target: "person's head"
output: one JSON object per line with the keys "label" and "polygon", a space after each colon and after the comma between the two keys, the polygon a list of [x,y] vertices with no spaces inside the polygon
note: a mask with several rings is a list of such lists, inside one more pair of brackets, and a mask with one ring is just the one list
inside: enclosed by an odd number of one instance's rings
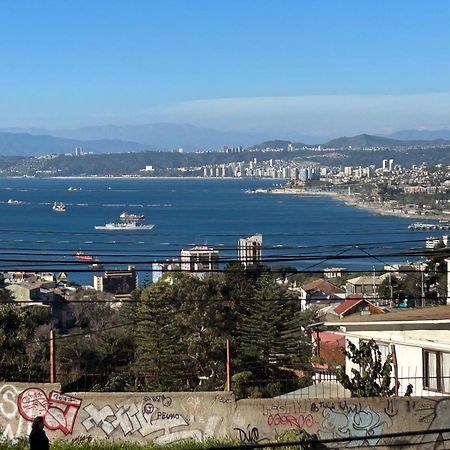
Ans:
{"label": "person's head", "polygon": [[44,429],[44,419],[42,416],[38,416],[34,418],[32,426],[33,429],[37,429],[35,428],[42,430]]}

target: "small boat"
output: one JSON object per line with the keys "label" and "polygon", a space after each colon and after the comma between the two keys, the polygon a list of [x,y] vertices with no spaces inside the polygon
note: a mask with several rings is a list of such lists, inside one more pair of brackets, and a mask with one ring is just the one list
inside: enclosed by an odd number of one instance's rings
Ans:
{"label": "small boat", "polygon": [[79,191],[82,189],[80,188],[70,186],[68,189],[68,191]]}
{"label": "small boat", "polygon": [[9,199],[7,202],[7,204],[16,205],[22,204],[22,201],[17,200],[13,199]]}
{"label": "small boat", "polygon": [[80,251],[75,254],[75,259],[82,261],[92,261],[94,260],[93,256],[86,254]]}
{"label": "small boat", "polygon": [[127,221],[125,222],[134,221],[141,221],[145,219],[145,217],[144,215],[132,214],[124,211],[124,212],[121,213],[119,217],[121,221]]}
{"label": "small boat", "polygon": [[53,211],[58,212],[66,212],[66,207],[64,203],[60,202],[54,202],[53,206],[52,207]]}
{"label": "small boat", "polygon": [[96,260],[91,264],[91,268],[97,270],[102,269],[103,267],[103,265],[99,262],[101,261]]}

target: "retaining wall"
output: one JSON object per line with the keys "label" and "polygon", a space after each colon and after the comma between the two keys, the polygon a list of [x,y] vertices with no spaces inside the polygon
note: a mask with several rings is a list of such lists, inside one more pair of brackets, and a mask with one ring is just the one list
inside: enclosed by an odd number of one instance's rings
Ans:
{"label": "retaining wall", "polygon": [[[345,399],[325,400],[306,399],[302,400],[254,399],[236,401],[233,394],[222,392],[192,393],[79,393],[61,394],[59,385],[37,384],[0,383],[0,434],[10,439],[29,435],[33,418],[39,415],[44,416],[46,432],[50,439],[72,439],[79,436],[90,436],[103,439],[166,443],[188,439],[204,440],[210,438],[221,439],[232,438],[247,443],[268,442],[289,429],[304,429],[322,439],[355,436],[361,440],[346,443],[350,447],[393,444],[389,439],[381,441],[371,437],[379,434],[445,428],[450,428],[450,397],[433,397]],[[449,444],[445,442],[450,436],[428,435],[401,439],[426,449],[434,447],[429,441],[442,441],[442,448],[450,448]]]}

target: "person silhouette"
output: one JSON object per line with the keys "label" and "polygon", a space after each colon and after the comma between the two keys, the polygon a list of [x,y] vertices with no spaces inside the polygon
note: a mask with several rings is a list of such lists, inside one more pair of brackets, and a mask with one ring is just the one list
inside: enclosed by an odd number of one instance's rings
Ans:
{"label": "person silhouette", "polygon": [[30,450],[49,450],[49,441],[44,430],[44,419],[41,415],[34,418],[32,426],[32,430],[29,436]]}

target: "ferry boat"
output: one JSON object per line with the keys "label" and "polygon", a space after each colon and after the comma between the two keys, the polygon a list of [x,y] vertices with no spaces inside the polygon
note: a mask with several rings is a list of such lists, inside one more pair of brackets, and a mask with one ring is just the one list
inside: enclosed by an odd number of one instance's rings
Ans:
{"label": "ferry boat", "polygon": [[53,211],[58,212],[66,212],[66,207],[64,203],[60,202],[54,202],[53,206],[52,207]]}
{"label": "ferry boat", "polygon": [[136,221],[141,221],[145,219],[145,217],[144,215],[132,214],[124,211],[124,212],[121,213],[119,217],[121,221],[127,221],[125,222]]}
{"label": "ferry boat", "polygon": [[127,222],[111,223],[107,223],[104,225],[100,225],[93,227],[97,230],[122,231],[123,230],[129,231],[142,230],[150,230],[154,228],[155,224],[141,224],[135,221],[131,221]]}

